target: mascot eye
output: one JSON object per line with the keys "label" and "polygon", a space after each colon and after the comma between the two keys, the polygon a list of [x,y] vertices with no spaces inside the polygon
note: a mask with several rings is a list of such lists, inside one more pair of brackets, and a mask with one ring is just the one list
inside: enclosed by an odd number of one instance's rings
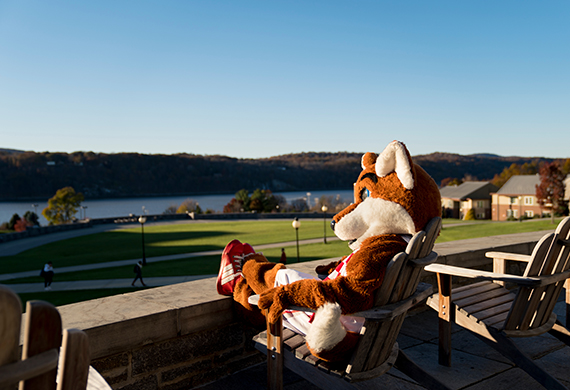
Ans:
{"label": "mascot eye", "polygon": [[364,188],[361,193],[361,200],[363,201],[370,196],[370,191],[366,188]]}

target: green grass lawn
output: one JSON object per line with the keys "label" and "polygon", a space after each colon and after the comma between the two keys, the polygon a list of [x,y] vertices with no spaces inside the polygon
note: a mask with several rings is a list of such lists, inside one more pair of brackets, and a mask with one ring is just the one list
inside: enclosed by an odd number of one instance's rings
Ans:
{"label": "green grass lawn", "polygon": [[446,227],[445,224],[436,242],[445,242],[472,238],[476,238],[516,233],[520,233],[536,231],[551,230],[555,229],[560,219],[555,220],[555,224],[551,223],[550,219],[539,219],[535,220],[530,220],[522,222],[479,222],[471,224],[466,223],[459,226]]}
{"label": "green grass lawn", "polygon": [[[220,262],[220,255],[204,256],[153,263],[149,263],[143,269],[143,278],[171,276],[198,275],[218,274]],[[134,278],[132,265],[84,271],[70,272],[56,274],[55,281],[66,281],[112,279],[125,279]],[[346,242],[338,241],[332,241],[325,245],[324,243],[301,245],[299,261],[304,262],[327,258],[344,256],[351,253]],[[34,283],[42,283],[43,279],[38,276],[7,280],[2,283],[9,284]],[[281,254],[281,248],[273,248],[262,251],[269,261],[278,262]],[[296,251],[296,246],[284,246],[289,264],[297,262]]]}
{"label": "green grass lawn", "polygon": [[[295,241],[295,232],[291,225],[291,221],[240,221],[236,222],[196,223],[149,226],[145,228],[145,249],[147,257],[215,250],[222,250],[228,242],[235,239],[255,245],[277,242]],[[88,235],[47,244],[13,256],[0,257],[3,273],[21,272],[37,269],[39,271],[47,261],[52,261],[55,268],[69,266],[141,258],[142,254],[141,231],[138,227]],[[323,237],[323,222],[303,220],[299,233],[299,240]],[[328,235],[334,235],[329,230]]]}

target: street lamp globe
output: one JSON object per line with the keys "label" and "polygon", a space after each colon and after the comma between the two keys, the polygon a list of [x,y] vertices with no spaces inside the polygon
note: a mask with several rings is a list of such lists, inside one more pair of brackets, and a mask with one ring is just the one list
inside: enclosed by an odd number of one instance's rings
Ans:
{"label": "street lamp globe", "polygon": [[296,241],[297,257],[297,261],[298,263],[300,258],[299,255],[299,241],[298,230],[301,224],[297,217],[296,217],[292,223],[293,228],[295,229],[296,235]]}
{"label": "street lamp globe", "polygon": [[142,247],[142,252],[143,256],[142,261],[143,265],[146,265],[145,243],[144,238],[144,224],[146,221],[147,220],[145,216],[143,215],[141,215],[138,220],[138,221],[141,225],[141,229]]}
{"label": "street lamp globe", "polygon": [[326,224],[327,226],[326,219],[326,213],[328,209],[328,208],[324,203],[321,208],[321,209],[323,212],[323,234],[323,240],[324,244],[327,244],[326,235]]}
{"label": "street lamp globe", "polygon": [[299,218],[295,218],[293,222],[292,223],[293,228],[298,229],[299,229],[301,224],[299,220],[297,219]]}

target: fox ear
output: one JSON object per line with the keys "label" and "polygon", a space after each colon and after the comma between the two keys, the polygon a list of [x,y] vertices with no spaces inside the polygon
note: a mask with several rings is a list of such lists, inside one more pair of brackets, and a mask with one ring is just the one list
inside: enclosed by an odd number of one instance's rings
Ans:
{"label": "fox ear", "polygon": [[375,163],[377,159],[377,155],[376,154],[371,152],[366,152],[362,157],[361,161],[361,165],[363,170],[371,166]]}
{"label": "fox ear", "polygon": [[409,190],[413,189],[414,185],[414,179],[412,169],[412,162],[408,151],[404,144],[398,141],[392,141],[378,157],[376,163],[376,174],[380,177],[384,177],[392,172],[396,172],[397,176],[404,187]]}

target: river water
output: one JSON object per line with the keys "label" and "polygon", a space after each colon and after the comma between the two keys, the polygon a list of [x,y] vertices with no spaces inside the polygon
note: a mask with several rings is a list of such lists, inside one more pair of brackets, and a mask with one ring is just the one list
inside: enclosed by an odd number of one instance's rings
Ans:
{"label": "river water", "polygon": [[[208,209],[221,212],[226,204],[233,198],[235,194],[211,195],[162,197],[87,200],[82,203],[83,209],[78,210],[76,218],[101,218],[127,216],[130,214],[139,215],[145,211],[149,214],[161,214],[170,206],[174,205],[178,207],[185,199],[194,199],[204,211]],[[41,212],[47,205],[47,198],[45,201],[25,202],[0,202],[0,223],[8,222],[15,213],[21,216],[27,211],[34,211],[40,218],[40,225],[48,225]],[[288,203],[301,198],[308,199],[309,206],[315,205],[315,200],[323,196],[339,196],[343,201],[353,202],[353,190],[338,190],[334,191],[287,192],[275,193],[285,197]]]}

